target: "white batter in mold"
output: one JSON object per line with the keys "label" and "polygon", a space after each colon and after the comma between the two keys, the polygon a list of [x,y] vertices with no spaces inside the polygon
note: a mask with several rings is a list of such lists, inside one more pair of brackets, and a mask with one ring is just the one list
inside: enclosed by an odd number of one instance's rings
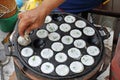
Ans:
{"label": "white batter in mold", "polygon": [[50,33],[48,36],[48,38],[52,41],[58,41],[60,39],[60,35],[56,32],[52,32],[54,33]]}
{"label": "white batter in mold", "polygon": [[86,27],[83,29],[83,33],[88,36],[93,36],[95,34],[95,30],[91,27]]}
{"label": "white batter in mold", "polygon": [[51,59],[49,58],[53,57],[54,53],[51,49],[47,48],[46,48],[42,50],[40,54],[41,54],[41,56],[45,59]]}
{"label": "white batter in mold", "polygon": [[68,50],[68,54],[71,58],[78,59],[82,56],[82,55],[80,50],[76,48],[71,48]]}
{"label": "white batter in mold", "polygon": [[84,65],[89,66],[93,65],[94,63],[94,58],[92,56],[88,55],[85,55],[81,57],[81,61]]}
{"label": "white batter in mold", "polygon": [[42,61],[42,60],[39,56],[33,55],[35,56],[30,57],[28,61],[28,64],[33,67],[36,67],[41,65]]}
{"label": "white batter in mold", "polygon": [[42,29],[41,29],[39,30],[38,30],[36,34],[38,38],[46,38],[48,36],[48,32],[46,30]]}
{"label": "white batter in mold", "polygon": [[64,32],[66,32],[70,31],[71,27],[69,24],[65,23],[64,23],[60,25],[60,30]]}
{"label": "white batter in mold", "polygon": [[87,26],[85,25],[87,25],[85,21],[81,20],[79,20],[75,22],[75,26],[79,28],[83,28]]}
{"label": "white batter in mold", "polygon": [[73,43],[73,38],[70,36],[66,36],[68,35],[64,36],[63,36],[61,40],[62,42],[63,43],[67,45],[69,45]]}
{"label": "white batter in mold", "polygon": [[76,29],[70,31],[70,35],[74,38],[80,38],[82,36],[82,32],[80,30]]}
{"label": "white batter in mold", "polygon": [[62,43],[58,42],[54,42],[51,47],[53,50],[58,52],[63,50],[64,47]]}
{"label": "white batter in mold", "polygon": [[49,62],[46,62],[42,64],[41,67],[41,71],[46,74],[49,74],[53,72],[54,70],[54,65],[53,64]]}
{"label": "white batter in mold", "polygon": [[66,16],[65,16],[64,20],[66,21],[64,22],[70,23],[74,23],[76,19],[74,16],[70,15]]}
{"label": "white batter in mold", "polygon": [[22,46],[26,46],[30,44],[31,42],[31,40],[30,39],[26,40],[24,37],[20,36],[19,36],[17,40],[18,44],[20,44]]}
{"label": "white batter in mold", "polygon": [[46,25],[46,29],[50,32],[54,32],[58,30],[58,25],[54,23],[50,23]]}
{"label": "white batter in mold", "polygon": [[25,57],[29,57],[33,55],[33,49],[29,47],[26,47],[21,50],[21,55]]}
{"label": "white batter in mold", "polygon": [[82,39],[79,39],[74,41],[74,46],[78,48],[84,48],[86,46],[86,42]]}
{"label": "white batter in mold", "polygon": [[87,49],[87,53],[92,56],[96,56],[100,54],[100,49],[98,47],[94,46],[89,46]]}
{"label": "white batter in mold", "polygon": [[55,72],[56,70],[56,73],[60,76],[66,76],[69,72],[69,67],[66,65],[62,64],[57,66]]}
{"label": "white batter in mold", "polygon": [[70,70],[75,73],[79,73],[83,72],[84,68],[84,67],[82,63],[78,61],[75,61],[71,63],[70,66]]}
{"label": "white batter in mold", "polygon": [[52,20],[51,16],[46,16],[45,21],[45,23],[48,23],[52,21]]}
{"label": "white batter in mold", "polygon": [[67,55],[65,53],[59,52],[61,53],[57,53],[55,56],[55,59],[56,61],[61,63],[66,61],[67,59]]}

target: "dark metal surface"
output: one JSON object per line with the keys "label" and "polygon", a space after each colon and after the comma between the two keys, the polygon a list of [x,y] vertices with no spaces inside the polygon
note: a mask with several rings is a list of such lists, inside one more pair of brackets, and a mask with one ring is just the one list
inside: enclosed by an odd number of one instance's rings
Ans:
{"label": "dark metal surface", "polygon": [[[91,23],[84,19],[75,15],[70,14],[66,13],[53,13],[55,14],[50,14],[50,17],[51,15],[53,19],[52,22],[57,24],[58,26],[63,23],[65,23],[64,20],[62,20],[59,18],[56,17],[62,16],[63,19],[66,15],[71,15],[75,17],[76,17],[77,20],[82,20],[86,22],[88,27],[89,26],[92,27],[95,31],[95,35],[91,37],[87,37],[83,34],[81,38],[77,38],[80,39],[82,39],[86,41],[87,45],[87,47],[93,45],[97,46],[100,50],[100,54],[99,55],[94,57],[95,61],[95,63],[91,66],[89,67],[85,66],[85,70],[83,72],[76,74],[70,71],[70,73],[68,75],[64,76],[58,76],[55,72],[55,71],[50,74],[46,74],[42,73],[41,69],[40,71],[40,66],[39,66],[35,68],[34,68],[30,66],[29,66],[28,62],[28,58],[23,57],[20,53],[22,48],[23,48],[25,47],[21,46],[17,43],[17,39],[19,35],[17,31],[17,28],[16,29],[13,35],[12,46],[14,47],[10,48],[16,50],[12,52],[11,53],[10,55],[17,57],[26,68],[27,69],[28,69],[34,73],[35,73],[35,75],[41,76],[53,79],[69,79],[79,77],[81,77],[91,72],[99,63],[102,59],[104,52],[104,47],[103,40],[109,37],[109,33],[108,32],[104,30],[99,28],[99,29],[92,25]],[[31,35],[30,33],[30,37],[32,41],[32,43],[27,46],[29,46],[33,48],[34,50],[34,54],[35,54],[41,57],[40,52],[43,48],[47,48],[50,47],[53,42],[51,41],[47,38],[43,39],[44,42],[43,43],[48,45],[43,45],[45,46],[39,49],[37,49],[33,46],[33,42],[37,39],[38,39],[36,35],[36,33],[38,29],[36,31],[35,29]],[[49,60],[46,60],[42,58],[42,63],[46,62],[47,61],[53,63],[55,67],[60,64],[56,62],[54,58],[54,57]],[[75,60],[69,57],[67,61],[65,62],[63,63],[69,66],[72,61],[76,61]],[[72,47],[73,47],[73,43],[72,45],[66,46],[64,48],[62,51],[62,52],[67,53],[67,50]],[[68,35],[69,35],[69,33],[65,33],[60,31],[60,30],[55,31],[58,32],[61,36]],[[99,33],[100,30],[104,31],[107,34],[105,35],[101,35],[103,34]],[[81,51],[82,54],[86,54],[86,50],[85,49],[81,49],[82,53]],[[74,24],[69,24],[72,26],[72,30],[73,29],[77,28],[75,27]],[[44,24],[42,28],[43,29],[47,28],[46,27],[46,24]],[[82,31],[82,29],[79,29],[78,27],[78,29]],[[56,52],[53,53],[56,54]],[[17,25],[15,26],[17,27]],[[80,61],[79,59],[78,61]]]}

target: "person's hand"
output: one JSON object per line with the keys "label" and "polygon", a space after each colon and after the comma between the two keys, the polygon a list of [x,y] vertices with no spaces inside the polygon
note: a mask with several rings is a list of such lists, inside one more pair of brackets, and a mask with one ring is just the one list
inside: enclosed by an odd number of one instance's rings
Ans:
{"label": "person's hand", "polygon": [[44,9],[40,9],[40,7],[38,8],[36,8],[32,10],[24,12],[21,12],[18,16],[18,17],[20,20],[19,24],[18,25],[18,30],[20,35],[23,36],[24,36],[25,33],[29,33],[30,31],[35,29],[41,27],[44,22],[46,15],[47,15],[45,10]]}
{"label": "person's hand", "polygon": [[65,1],[63,0],[44,0],[41,5],[34,9],[29,11],[23,12],[18,15],[18,17],[20,20],[19,24],[18,25],[18,31],[20,35],[20,36],[24,36],[25,32],[26,33],[28,34],[30,31],[35,29],[41,27],[44,22],[44,21],[46,17],[53,9],[57,7]]}

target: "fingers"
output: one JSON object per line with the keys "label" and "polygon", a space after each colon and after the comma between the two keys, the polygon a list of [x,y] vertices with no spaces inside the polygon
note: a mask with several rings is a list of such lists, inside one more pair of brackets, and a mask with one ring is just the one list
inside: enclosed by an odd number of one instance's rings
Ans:
{"label": "fingers", "polygon": [[20,14],[18,14],[18,18],[21,19],[22,17],[22,15]]}
{"label": "fingers", "polygon": [[30,22],[22,18],[21,20],[20,18],[20,21],[18,25],[18,31],[20,36],[24,36],[25,30],[30,26]]}
{"label": "fingers", "polygon": [[22,16],[23,12],[22,12],[18,14],[18,18],[21,19],[23,15]]}
{"label": "fingers", "polygon": [[18,25],[18,31],[20,36],[24,36],[26,32],[28,35],[30,32],[31,31],[38,28],[39,26],[39,24],[35,23],[37,24],[34,23],[33,25],[31,22],[24,20],[26,19],[21,19]]}
{"label": "fingers", "polygon": [[18,25],[18,31],[20,36],[24,36],[25,32],[30,33],[30,31],[35,29],[42,25],[44,22],[45,16],[43,15],[38,14],[40,13],[36,13],[36,10],[31,10],[29,11],[20,13],[18,16],[18,17],[20,20],[19,24]]}
{"label": "fingers", "polygon": [[37,24],[33,24],[29,26],[26,30],[27,34],[28,34],[33,30],[39,28],[39,25]]}

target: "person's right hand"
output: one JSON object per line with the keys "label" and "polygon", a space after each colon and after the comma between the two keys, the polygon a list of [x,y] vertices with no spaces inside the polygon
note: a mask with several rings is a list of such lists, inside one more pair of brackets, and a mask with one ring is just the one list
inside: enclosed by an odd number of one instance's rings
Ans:
{"label": "person's right hand", "polygon": [[18,17],[20,20],[19,24],[18,25],[18,31],[20,36],[24,36],[25,32],[26,33],[28,34],[30,31],[35,29],[41,27],[44,22],[44,21],[46,17],[53,9],[57,7],[65,1],[63,0],[43,0],[42,4],[36,8],[32,10],[20,13],[18,16]]}
{"label": "person's right hand", "polygon": [[25,33],[29,33],[30,31],[40,27],[40,25],[41,27],[44,22],[45,18],[47,15],[45,10],[43,9],[39,9],[42,7],[38,7],[36,8],[35,9],[24,12],[21,12],[18,16],[18,17],[20,20],[19,24],[18,25],[18,29],[20,36],[24,36]]}

